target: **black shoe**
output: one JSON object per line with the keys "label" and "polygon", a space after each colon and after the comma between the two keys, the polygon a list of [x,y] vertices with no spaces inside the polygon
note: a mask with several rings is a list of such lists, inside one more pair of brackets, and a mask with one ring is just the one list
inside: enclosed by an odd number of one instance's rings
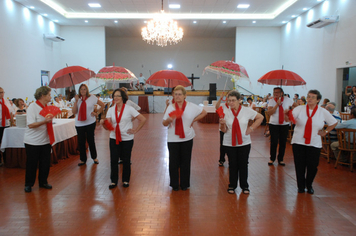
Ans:
{"label": "black shoe", "polygon": [[123,162],[124,161],[120,160],[119,159],[118,164],[122,164]]}
{"label": "black shoe", "polygon": [[182,187],[181,190],[186,191],[188,188],[189,187]]}
{"label": "black shoe", "polygon": [[78,163],[78,166],[82,166],[86,164],[85,162],[82,162]]}
{"label": "black shoe", "polygon": [[32,190],[31,186],[25,186],[24,191],[27,192],[31,192]]}
{"label": "black shoe", "polygon": [[244,188],[246,189],[243,189],[243,193],[246,194],[250,194],[250,190],[248,188]]}
{"label": "black shoe", "polygon": [[179,188],[173,188],[174,191],[179,191]]}
{"label": "black shoe", "polygon": [[93,162],[94,160],[94,164],[99,164],[99,163],[98,159],[94,159]]}
{"label": "black shoe", "polygon": [[305,189],[298,189],[298,193],[304,193],[305,191]]}
{"label": "black shoe", "polygon": [[123,187],[127,188],[128,186],[129,188],[129,183],[128,182],[124,182],[123,185]]}
{"label": "black shoe", "polygon": [[307,193],[312,194],[314,194],[314,189],[312,187],[308,187],[310,188],[307,188]]}
{"label": "black shoe", "polygon": [[273,165],[273,161],[270,160],[268,163],[269,166]]}
{"label": "black shoe", "polygon": [[40,188],[51,189],[52,189],[52,186],[48,184],[42,184],[44,185],[39,185]]}
{"label": "black shoe", "polygon": [[109,189],[113,189],[113,188],[117,187],[117,184],[113,183],[112,182],[109,186]]}
{"label": "black shoe", "polygon": [[282,161],[278,163],[280,164],[279,165],[283,166],[287,165]]}
{"label": "black shoe", "polygon": [[223,161],[219,161],[219,166],[224,166],[224,162]]}
{"label": "black shoe", "polygon": [[228,193],[231,194],[235,194],[235,192],[234,188],[229,187],[227,190]]}

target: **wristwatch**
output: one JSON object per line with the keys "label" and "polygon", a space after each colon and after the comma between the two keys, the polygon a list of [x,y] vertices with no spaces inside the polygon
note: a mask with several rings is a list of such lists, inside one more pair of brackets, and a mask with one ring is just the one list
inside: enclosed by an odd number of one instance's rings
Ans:
{"label": "wristwatch", "polygon": [[330,131],[325,130],[325,133],[328,133]]}

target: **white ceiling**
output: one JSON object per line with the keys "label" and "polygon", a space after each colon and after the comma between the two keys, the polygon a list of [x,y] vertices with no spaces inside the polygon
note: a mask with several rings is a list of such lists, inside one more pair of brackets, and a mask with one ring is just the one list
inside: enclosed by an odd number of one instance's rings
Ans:
{"label": "white ceiling", "polygon": [[[182,19],[177,20],[179,27],[182,27],[184,31],[184,37],[235,37],[235,27],[279,27],[283,25],[283,21],[287,22],[293,19],[292,14],[297,16],[306,11],[302,8],[310,9],[324,1],[312,0],[298,0],[293,4],[273,19],[263,20],[258,18],[257,14],[274,14],[277,9],[290,0],[164,0],[163,10],[167,13],[174,13],[178,14],[189,13],[189,19],[182,20]],[[32,10],[42,15],[48,14],[47,18],[51,20],[58,20],[58,25],[85,26],[105,26],[107,36],[134,37],[140,36],[141,30],[145,25],[144,20],[150,20],[150,18],[145,19],[141,14],[140,19],[98,19],[90,18],[73,19],[67,18],[44,3],[40,0],[17,0],[15,1],[27,7],[34,6]],[[161,9],[161,0],[50,0],[58,5],[68,13],[120,13],[118,14],[133,13],[145,14],[150,13],[158,13]],[[217,19],[213,19],[198,20],[193,18],[201,14],[207,14],[212,17],[216,14],[231,14],[234,16],[245,16],[251,13],[256,19],[238,20],[222,19],[225,15]],[[90,8],[87,3],[97,3],[101,4],[102,8]],[[181,4],[181,9],[169,9],[168,4]],[[249,9],[237,9],[237,4],[250,4]],[[223,20],[228,21],[223,25]],[[196,20],[196,25],[192,22]],[[256,24],[251,22],[256,20]],[[84,22],[88,19],[88,23]],[[117,20],[118,23],[113,22]]]}

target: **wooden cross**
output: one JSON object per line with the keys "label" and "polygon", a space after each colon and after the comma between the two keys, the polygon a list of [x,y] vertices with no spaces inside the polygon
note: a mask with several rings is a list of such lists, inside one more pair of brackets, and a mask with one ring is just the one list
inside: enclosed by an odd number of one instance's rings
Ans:
{"label": "wooden cross", "polygon": [[194,80],[196,79],[200,79],[200,77],[194,77],[194,75],[193,73],[191,77],[186,77],[192,81],[191,90],[194,91],[195,91],[194,86]]}

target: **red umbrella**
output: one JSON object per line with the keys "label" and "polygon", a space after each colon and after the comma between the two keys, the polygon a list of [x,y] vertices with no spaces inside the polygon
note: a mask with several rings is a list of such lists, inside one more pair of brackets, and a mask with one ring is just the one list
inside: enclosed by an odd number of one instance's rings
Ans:
{"label": "red umbrella", "polygon": [[101,69],[99,71],[96,75],[95,78],[99,79],[117,81],[130,81],[137,80],[136,76],[129,70],[126,68],[118,66],[114,66],[116,65],[114,63],[113,66],[108,66]]}
{"label": "red umbrella", "polygon": [[95,72],[80,66],[70,66],[62,69],[55,73],[51,80],[49,84],[49,87],[54,88],[63,88],[70,87],[83,82],[95,76]]}
{"label": "red umbrella", "polygon": [[267,73],[261,77],[261,78],[257,81],[263,84],[275,85],[280,86],[292,86],[305,85],[306,83],[299,75],[291,71],[285,70],[274,70]]}
{"label": "red umbrella", "polygon": [[241,65],[240,65],[233,61],[219,60],[221,61],[217,61],[211,64],[204,69],[204,71],[210,71],[219,75],[221,74],[225,75],[229,77],[233,77],[237,76],[243,78],[247,78],[245,79],[249,80],[249,77],[247,72],[245,68]]}
{"label": "red umbrella", "polygon": [[161,70],[152,74],[146,82],[148,84],[156,86],[172,88],[178,85],[183,85],[181,86],[185,87],[191,86],[191,83],[187,77],[182,73],[178,71],[172,70]]}

